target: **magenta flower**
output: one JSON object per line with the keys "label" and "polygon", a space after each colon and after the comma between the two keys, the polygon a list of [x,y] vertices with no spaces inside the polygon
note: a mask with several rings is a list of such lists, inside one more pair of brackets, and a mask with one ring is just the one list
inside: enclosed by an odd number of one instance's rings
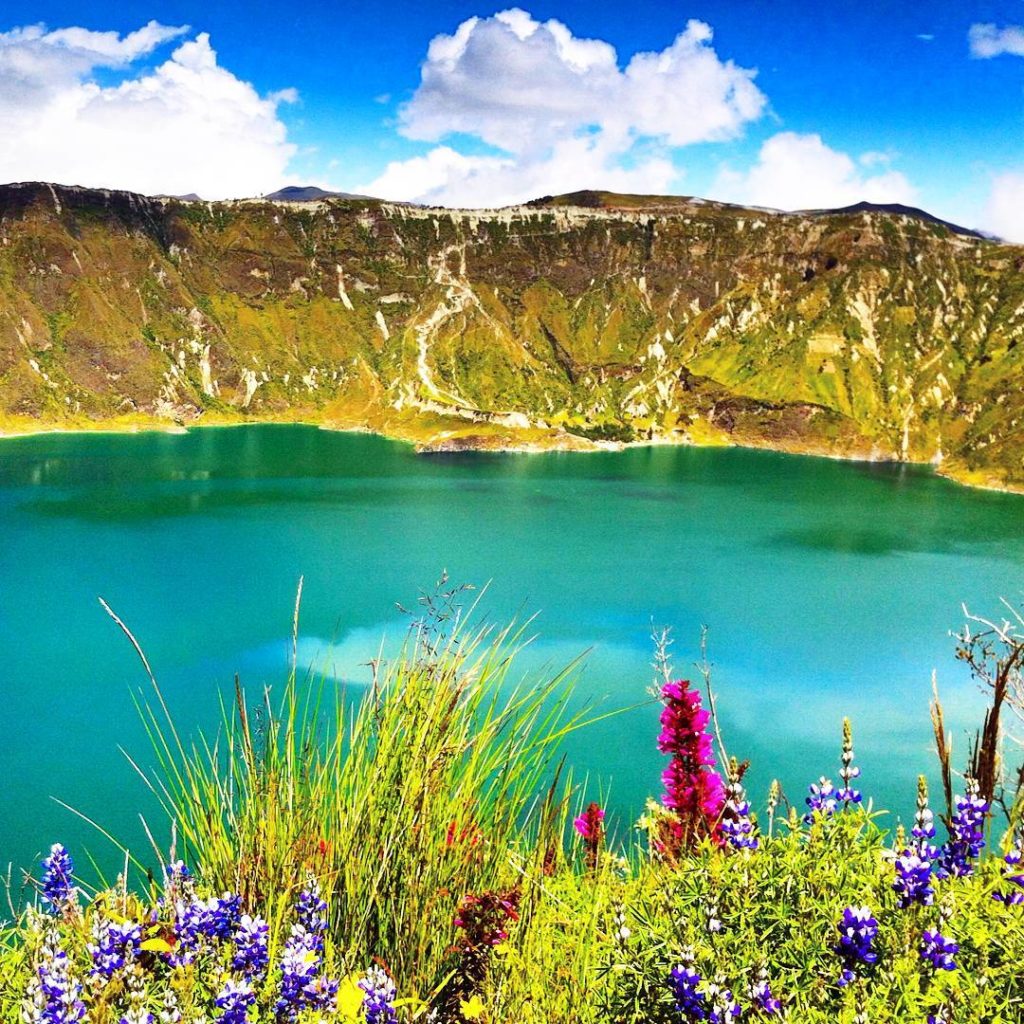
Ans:
{"label": "magenta flower", "polygon": [[591,802],[583,813],[578,817],[574,819],[574,826],[579,835],[586,840],[592,840],[600,836],[603,830],[602,823],[606,812],[595,802]]}
{"label": "magenta flower", "polygon": [[688,680],[668,682],[661,690],[665,705],[660,718],[662,730],[658,738],[658,749],[672,757],[662,776],[664,791],[662,803],[677,816],[660,840],[663,852],[673,856],[706,837],[721,843],[720,821],[725,801],[725,788],[720,776],[713,770],[716,764],[711,736],[707,731],[711,713],[701,707],[701,695],[691,688]]}
{"label": "magenta flower", "polygon": [[606,813],[597,803],[592,801],[581,815],[574,819],[574,827],[583,840],[586,864],[589,870],[596,870],[600,846],[604,836],[603,821]]}

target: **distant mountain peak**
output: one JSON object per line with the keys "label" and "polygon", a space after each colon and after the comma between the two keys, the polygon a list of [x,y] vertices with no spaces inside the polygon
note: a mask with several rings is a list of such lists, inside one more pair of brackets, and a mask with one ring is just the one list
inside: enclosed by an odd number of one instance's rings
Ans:
{"label": "distant mountain peak", "polygon": [[836,215],[862,213],[882,213],[905,216],[942,226],[956,234],[982,239],[988,236],[978,231],[964,227],[938,217],[922,209],[898,203],[874,203],[866,201],[861,201],[848,207],[799,211],[813,215]]}
{"label": "distant mountain peak", "polygon": [[653,213],[700,206],[712,209],[741,211],[746,210],[782,216],[813,217],[852,215],[863,213],[874,213],[903,216],[941,226],[955,234],[980,239],[992,237],[981,232],[955,224],[919,208],[897,203],[875,203],[863,201],[842,208],[813,208],[791,211],[744,204],[739,204],[682,195],[645,195],[623,194],[600,190],[587,189],[554,196],[548,195],[529,201],[525,205],[531,207],[552,207],[567,206],[611,210],[647,210]]}
{"label": "distant mountain peak", "polygon": [[325,190],[319,187],[310,185],[311,186],[286,186],[272,193],[267,194],[263,198],[273,201],[306,202],[314,202],[330,198],[347,199],[367,199],[371,197],[351,193]]}

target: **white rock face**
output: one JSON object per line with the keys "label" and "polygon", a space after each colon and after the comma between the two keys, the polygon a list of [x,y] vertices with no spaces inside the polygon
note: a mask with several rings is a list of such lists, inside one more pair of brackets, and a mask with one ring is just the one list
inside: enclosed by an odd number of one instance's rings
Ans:
{"label": "white rock face", "polygon": [[342,266],[339,263],[336,267],[338,296],[344,307],[349,310],[353,310],[353,306],[345,287],[344,275]]}

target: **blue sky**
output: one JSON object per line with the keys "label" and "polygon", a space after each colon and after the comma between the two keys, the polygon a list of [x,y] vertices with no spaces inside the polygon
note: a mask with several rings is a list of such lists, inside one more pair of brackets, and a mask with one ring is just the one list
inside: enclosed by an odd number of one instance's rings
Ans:
{"label": "blue sky", "polygon": [[517,11],[477,2],[342,4],[307,3],[294,15],[278,3],[13,3],[0,16],[0,179],[32,178],[219,197],[266,192],[286,183],[308,183],[430,202],[487,206],[585,186],[674,192],[791,208],[845,204],[861,198],[916,203],[944,216],[1024,240],[1024,0],[996,3],[808,2],[651,2],[527,3]]}

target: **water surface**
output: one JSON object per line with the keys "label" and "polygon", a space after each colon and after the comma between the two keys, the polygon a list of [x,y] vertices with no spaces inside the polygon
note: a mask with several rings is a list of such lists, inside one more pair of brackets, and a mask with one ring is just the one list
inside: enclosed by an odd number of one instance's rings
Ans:
{"label": "water surface", "polygon": [[[865,789],[879,804],[908,813],[917,772],[932,769],[928,708],[932,669],[937,669],[960,755],[981,701],[954,658],[949,631],[961,622],[960,604],[995,613],[999,597],[1024,597],[1024,498],[960,488],[918,468],[857,464],[742,450],[643,448],[617,453],[415,455],[409,447],[377,438],[288,426],[256,426],[166,435],[51,435],[0,443],[0,762],[0,863],[27,864],[57,838],[113,864],[108,846],[51,797],[74,805],[141,850],[138,810],[152,811],[147,795],[118,748],[151,762],[129,693],[143,681],[135,654],[96,601],[102,595],[142,642],[179,720],[188,731],[215,721],[217,693],[238,671],[252,693],[283,678],[296,580],[305,575],[301,654],[339,679],[361,681],[384,633],[397,640],[406,625],[394,602],[410,606],[446,567],[454,581],[493,582],[484,604],[491,619],[536,612],[539,637],[523,668],[561,664],[590,648],[577,692],[607,708],[642,702],[651,683],[651,624],[672,626],[679,674],[691,674],[702,624],[707,624],[726,737],[732,751],[753,761],[750,782],[756,804],[775,775],[801,805],[807,781],[836,769],[841,716],[852,716]],[[656,793],[663,760],[654,749],[657,709],[650,705],[604,723],[569,747],[572,762],[628,821]]]}

